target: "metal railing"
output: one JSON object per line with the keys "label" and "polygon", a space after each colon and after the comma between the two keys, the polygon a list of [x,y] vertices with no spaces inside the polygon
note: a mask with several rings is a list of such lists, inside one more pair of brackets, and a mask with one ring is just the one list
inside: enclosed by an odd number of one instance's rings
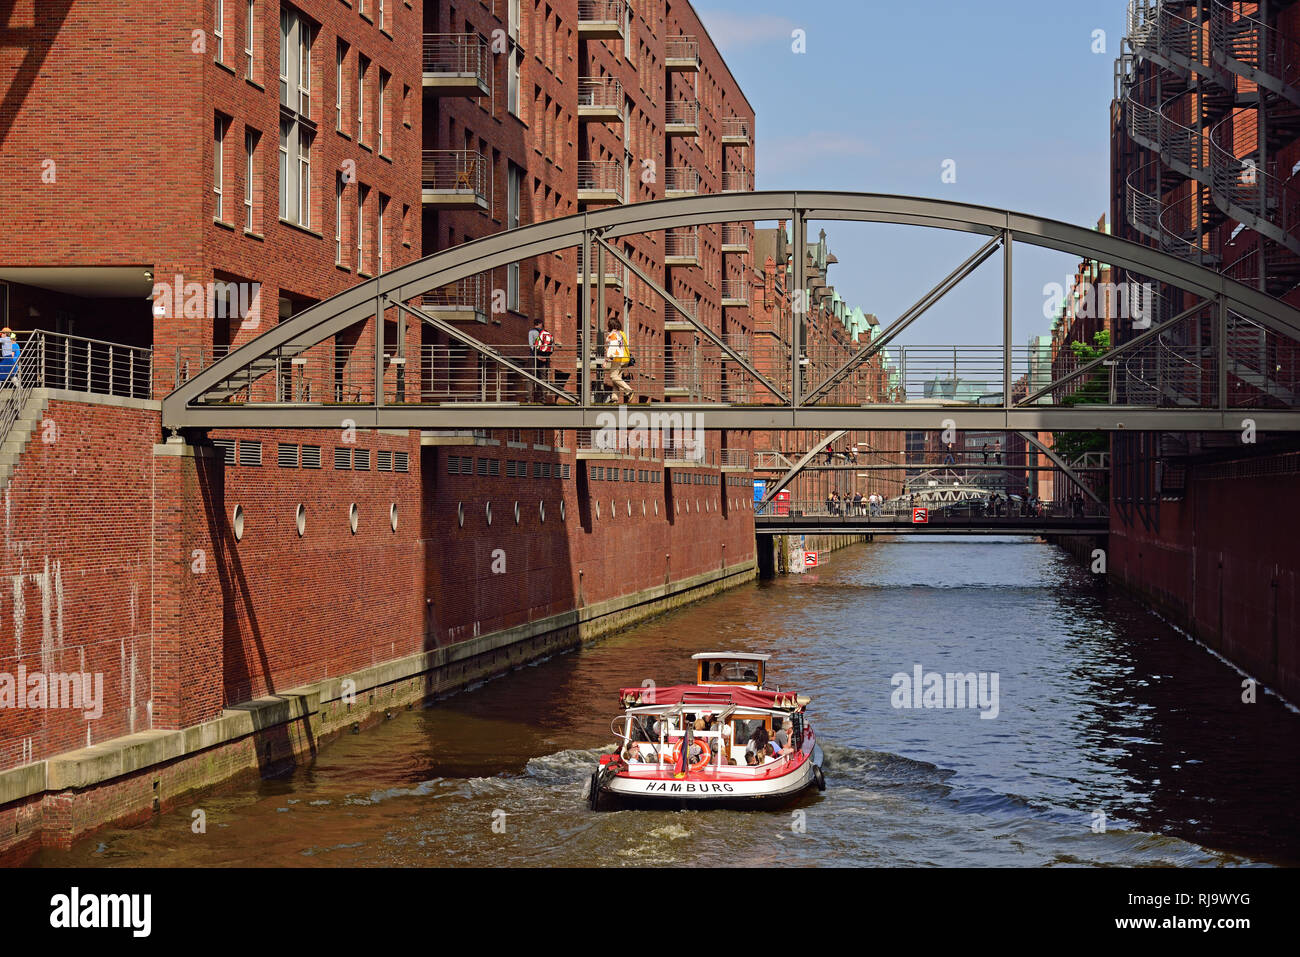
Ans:
{"label": "metal railing", "polygon": [[483,38],[474,34],[447,34],[425,33],[423,39],[423,73],[442,76],[472,77],[486,85],[491,83],[489,46]]}
{"label": "metal railing", "polygon": [[34,389],[51,389],[150,400],[154,391],[153,352],[151,348],[36,330],[16,337],[20,356],[10,364],[0,360],[0,446],[7,439]]}
{"label": "metal railing", "polygon": [[578,7],[578,19],[580,24],[607,24],[616,25],[621,28],[627,17],[628,5],[627,0],[579,0]]}
{"label": "metal railing", "polygon": [[700,106],[699,101],[681,100],[671,100],[666,103],[666,126],[697,127],[699,122]]}
{"label": "metal railing", "polygon": [[665,43],[665,60],[670,61],[675,60],[679,61],[688,60],[698,64],[700,47],[698,39],[694,36],[680,35],[666,38]]}
{"label": "metal railing", "polygon": [[578,77],[578,106],[580,111],[585,108],[599,110],[613,110],[621,113],[624,105],[624,96],[621,81],[612,77]]}
{"label": "metal railing", "polygon": [[700,175],[698,170],[692,167],[667,167],[665,171],[665,190],[669,193],[688,193],[692,195],[697,194],[700,188]]}
{"label": "metal railing", "polygon": [[468,317],[486,317],[488,305],[488,281],[483,274],[468,277],[450,285],[441,287],[424,293],[421,298],[420,305],[424,310],[440,312],[446,318],[447,314],[466,313]]}
{"label": "metal railing", "polygon": [[488,161],[482,154],[472,150],[424,150],[422,156],[422,190],[427,192],[472,194],[488,200],[490,182]]}
{"label": "metal railing", "polygon": [[586,192],[615,193],[619,202],[625,201],[625,170],[618,161],[599,161],[583,160],[578,163],[577,180],[577,188],[580,194]]}
{"label": "metal railing", "polygon": [[1295,103],[1300,104],[1300,90],[1296,87],[1300,76],[1300,43],[1265,23],[1240,10],[1239,6],[1220,0],[1212,0],[1210,23],[1210,40],[1213,57],[1228,70],[1284,96]]}
{"label": "metal railing", "polygon": [[728,247],[744,247],[745,251],[752,250],[752,234],[746,226],[738,224],[724,224],[722,228],[722,245],[726,251]]}
{"label": "metal railing", "polygon": [[732,280],[728,279],[722,281],[722,300],[740,303],[741,301],[747,306],[750,302],[750,283],[746,280]]}
{"label": "metal railing", "polygon": [[671,258],[699,260],[700,252],[699,232],[698,227],[692,227],[688,229],[665,231],[665,258]]}
{"label": "metal railing", "polygon": [[723,170],[722,175],[722,192],[747,192],[753,190],[753,179],[750,171],[741,169],[742,170]]}
{"label": "metal railing", "polygon": [[747,118],[738,116],[724,116],[721,120],[721,130],[723,138],[743,138],[749,142],[752,138],[752,131],[750,122]]}
{"label": "metal railing", "polygon": [[0,359],[0,449],[7,440],[15,424],[20,418],[33,389],[41,387],[41,379],[44,362],[43,355],[44,337],[39,331],[28,336],[25,341],[19,341],[19,358]]}
{"label": "metal railing", "polygon": [[1127,20],[1128,34],[1135,48],[1158,54],[1173,63],[1187,69],[1193,64],[1207,64],[1205,41],[1206,35],[1202,25],[1179,15],[1171,4],[1162,0],[1130,0]]}
{"label": "metal railing", "polygon": [[727,448],[720,451],[719,463],[721,467],[725,468],[748,469],[749,465],[749,451],[744,449]]}

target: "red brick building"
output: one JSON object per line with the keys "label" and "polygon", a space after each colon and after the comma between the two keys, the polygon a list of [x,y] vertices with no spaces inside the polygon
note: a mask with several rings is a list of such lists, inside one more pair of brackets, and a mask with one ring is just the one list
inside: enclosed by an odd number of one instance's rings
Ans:
{"label": "red brick building", "polygon": [[[165,440],[157,402],[180,381],[284,318],[375,274],[483,234],[604,205],[753,187],[754,113],[688,3],[609,0],[419,2],[415,0],[214,0],[107,8],[90,0],[16,4],[0,44],[0,69],[12,83],[0,117],[0,315],[40,357],[38,385],[3,418],[0,673],[92,671],[104,677],[103,714],[92,722],[70,709],[0,710],[0,848],[67,840],[107,820],[143,813],[235,771],[286,760],[338,729],[754,575],[748,435],[708,432],[703,448],[601,450],[573,431],[435,433],[400,430],[219,430]],[[733,363],[670,315],[651,286],[617,264],[583,282],[574,249],[431,293],[415,306],[503,348],[523,349],[535,315],[557,336],[556,383],[577,382],[582,291],[603,285],[607,314],[622,317],[639,364],[632,385],[644,397],[715,396],[737,387]],[[624,242],[637,264],[714,332],[739,345],[750,337],[748,224],[721,224],[680,235],[648,234]],[[412,402],[464,397],[465,387],[518,388],[438,330],[389,309],[382,334],[386,388]],[[254,387],[286,399],[344,401],[374,372],[374,318],[294,357]],[[101,755],[92,774],[79,747]]]}

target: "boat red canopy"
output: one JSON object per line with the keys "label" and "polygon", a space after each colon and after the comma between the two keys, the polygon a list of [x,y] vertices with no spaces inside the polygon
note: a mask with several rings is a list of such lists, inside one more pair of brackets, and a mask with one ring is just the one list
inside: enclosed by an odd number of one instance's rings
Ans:
{"label": "boat red canopy", "polygon": [[795,691],[780,692],[748,689],[741,687],[703,686],[692,684],[679,685],[624,688],[619,691],[620,702],[626,707],[658,705],[671,706],[679,704],[688,705],[699,705],[719,710],[729,705],[762,709],[793,708],[797,705]]}

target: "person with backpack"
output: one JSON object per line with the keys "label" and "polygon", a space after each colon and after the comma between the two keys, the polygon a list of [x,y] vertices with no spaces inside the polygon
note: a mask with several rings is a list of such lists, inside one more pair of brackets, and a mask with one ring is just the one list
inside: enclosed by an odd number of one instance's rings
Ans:
{"label": "person with backpack", "polygon": [[623,369],[631,362],[627,339],[620,320],[612,316],[607,323],[606,356],[606,366],[605,382],[612,392],[607,402],[622,404],[624,399],[630,400],[635,391],[622,377]]}
{"label": "person with backpack", "polygon": [[[533,319],[533,327],[529,333],[529,349],[533,364],[533,375],[549,384],[551,380],[551,361],[556,343],[553,336],[544,326],[544,320],[540,317]],[[543,402],[550,402],[553,398],[551,393],[543,391]],[[539,388],[534,384],[534,394]]]}
{"label": "person with backpack", "polygon": [[6,326],[0,333],[0,385],[4,384],[16,368],[21,350],[11,329]]}

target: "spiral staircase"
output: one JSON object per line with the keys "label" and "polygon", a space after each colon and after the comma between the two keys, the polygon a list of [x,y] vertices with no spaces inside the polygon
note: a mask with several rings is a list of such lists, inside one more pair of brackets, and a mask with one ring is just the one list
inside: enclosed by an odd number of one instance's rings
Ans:
{"label": "spiral staircase", "polygon": [[[1300,174],[1277,168],[1276,155],[1300,137],[1300,44],[1244,10],[1256,11],[1259,5],[1213,1],[1129,0],[1128,49],[1119,59],[1117,85],[1125,130],[1152,158],[1129,173],[1124,186],[1126,218],[1133,229],[1167,252],[1282,298],[1300,286]],[[1126,357],[1117,385],[1131,403],[1196,406],[1213,403],[1218,389],[1213,337],[1219,334],[1210,302]],[[1279,343],[1271,332],[1232,314],[1227,323],[1229,391],[1295,403],[1294,383],[1277,381]],[[1153,297],[1152,322],[1168,322],[1193,304],[1163,288]],[[1235,242],[1244,227],[1259,237],[1254,243]],[[1281,1],[1270,4],[1275,12],[1292,4]]]}

